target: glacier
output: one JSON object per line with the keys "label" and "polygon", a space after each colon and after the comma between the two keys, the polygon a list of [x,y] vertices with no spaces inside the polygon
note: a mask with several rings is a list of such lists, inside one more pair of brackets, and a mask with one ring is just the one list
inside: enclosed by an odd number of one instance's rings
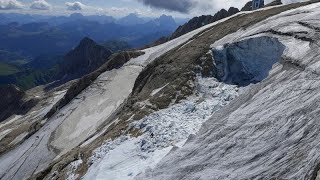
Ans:
{"label": "glacier", "polygon": [[[216,113],[204,124],[197,135],[189,139],[183,147],[170,153],[153,169],[136,177],[136,179],[186,179],[190,180],[197,179],[309,179],[316,178],[320,159],[320,132],[320,125],[318,116],[320,112],[318,104],[320,98],[319,93],[319,32],[320,2],[282,13],[267,19],[252,26],[229,35],[216,42],[212,45],[213,51],[222,51],[233,45],[238,47],[232,50],[242,53],[244,47],[236,45],[242,42],[257,40],[267,37],[272,39],[276,38],[285,48],[283,52],[274,46],[270,48],[266,47],[270,54],[282,54],[278,62],[274,63],[267,77],[260,82],[248,85],[236,99]],[[255,57],[252,61],[260,61],[264,56],[263,52],[261,58],[252,51],[247,57]],[[239,72],[239,69],[229,68],[227,72],[222,64],[221,72],[227,73]],[[239,58],[233,58],[228,60],[236,60],[240,63],[248,63]],[[214,57],[223,59],[217,62],[224,62],[222,55]],[[262,64],[257,64],[258,69]]]}

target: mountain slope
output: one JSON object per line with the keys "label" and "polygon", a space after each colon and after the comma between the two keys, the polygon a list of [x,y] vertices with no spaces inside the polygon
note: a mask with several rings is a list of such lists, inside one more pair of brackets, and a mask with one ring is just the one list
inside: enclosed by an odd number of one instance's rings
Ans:
{"label": "mountain slope", "polygon": [[37,104],[37,100],[36,99],[32,99],[26,100],[28,99],[23,99],[25,95],[25,92],[21,91],[19,88],[13,85],[10,85],[6,86],[0,87],[0,93],[2,96],[2,100],[0,103],[0,122],[6,119],[15,114],[15,115],[19,115],[26,114],[31,108]]}
{"label": "mountain slope", "polygon": [[[300,63],[309,59],[300,57],[305,54],[312,56],[317,54],[317,25],[315,20],[318,15],[318,3],[295,10],[299,7],[311,3],[307,2],[237,14],[233,16],[205,26],[159,46],[143,50],[144,54],[128,61],[125,57],[124,65],[111,70],[105,69],[87,80],[80,81],[72,87],[82,86],[69,97],[69,101],[61,106],[52,106],[50,102],[47,109],[29,113],[21,117],[11,117],[1,126],[2,134],[7,143],[17,138],[20,145],[0,155],[0,178],[5,179],[21,179],[30,177],[34,179],[103,179],[175,179],[211,179],[205,175],[215,173],[222,178],[226,177],[219,171],[211,171],[218,167],[224,166],[223,162],[234,169],[222,169],[232,177],[236,175],[244,179],[254,173],[232,173],[240,167],[251,169],[264,167],[258,161],[264,157],[263,145],[277,145],[288,152],[275,157],[276,160],[281,157],[292,157],[288,149],[282,148],[287,144],[302,147],[307,143],[299,143],[301,135],[305,135],[316,141],[317,126],[312,121],[311,131],[299,132],[291,136],[290,130],[278,131],[283,126],[276,123],[284,122],[282,118],[294,112],[287,101],[299,99],[285,94],[299,94],[301,105],[311,97],[317,98],[317,93],[306,93],[317,88],[316,75],[316,69]],[[33,118],[39,123],[32,126],[33,133],[20,137],[16,134],[7,135],[5,130],[10,129],[12,125]],[[266,132],[264,127],[279,128],[265,135],[288,131],[288,141],[281,145],[284,136],[272,136],[265,141],[261,139],[253,141],[250,135],[256,132]],[[62,101],[66,92],[61,90],[47,100]],[[240,159],[245,153],[259,154],[248,161]],[[283,166],[271,167],[270,173],[287,167],[281,161],[276,161]],[[264,124],[259,119],[269,122],[267,116],[280,115],[270,123]],[[308,87],[300,86],[304,80],[312,80]],[[295,168],[303,163],[303,158],[299,158],[299,163],[291,161]],[[305,109],[301,112],[312,112],[318,107],[311,103],[311,111]],[[290,119],[287,127],[300,127],[298,123],[291,123]],[[300,169],[304,173],[307,168],[317,163],[310,163]],[[282,103],[286,105],[285,113],[278,107]],[[240,146],[252,142],[261,146]],[[226,161],[220,162],[216,155],[223,158],[227,154]],[[197,133],[204,122],[206,122],[197,136],[191,135]],[[298,50],[314,49],[313,53]],[[311,65],[318,58],[310,57]],[[291,19],[304,20],[295,24]],[[50,115],[43,117],[43,111],[47,114],[50,110]],[[277,64],[282,55],[289,58],[284,58]],[[273,107],[268,107],[269,103],[277,104]],[[259,167],[249,162],[258,162]],[[261,105],[261,109],[256,109],[255,105]],[[317,145],[311,143],[311,149]],[[238,166],[239,162],[248,162]],[[317,157],[310,154],[317,162]],[[317,156],[317,148],[313,152]],[[284,99],[278,96],[282,93]],[[251,132],[251,127],[257,131]],[[279,87],[278,91],[272,87]],[[211,117],[216,118],[213,123]],[[298,58],[292,61],[291,57]],[[227,151],[232,148],[236,151]],[[239,95],[238,100],[233,99]],[[285,65],[282,69],[281,62]]]}

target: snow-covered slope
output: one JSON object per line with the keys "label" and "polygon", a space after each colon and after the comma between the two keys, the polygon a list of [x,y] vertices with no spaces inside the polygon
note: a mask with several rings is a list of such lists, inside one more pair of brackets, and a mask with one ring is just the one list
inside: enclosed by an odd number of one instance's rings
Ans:
{"label": "snow-covered slope", "polygon": [[[280,14],[240,31],[227,36],[212,45],[215,63],[220,63],[219,69],[221,80],[230,83],[235,83],[240,81],[233,81],[234,74],[244,73],[246,80],[255,80],[255,70],[266,66],[270,67],[269,63],[263,63],[266,57],[275,57],[272,61],[277,60],[264,80],[256,84],[252,84],[245,88],[241,95],[207,121],[196,136],[189,139],[183,147],[170,153],[153,169],[135,179],[242,179],[311,179],[316,177],[320,161],[320,131],[319,116],[320,112],[319,103],[320,97],[319,64],[320,50],[319,46],[320,38],[320,2]],[[263,46],[263,49],[251,47],[250,45]],[[240,64],[235,68],[234,63]],[[248,56],[251,61],[246,61]],[[286,47],[283,51],[281,47]]]}

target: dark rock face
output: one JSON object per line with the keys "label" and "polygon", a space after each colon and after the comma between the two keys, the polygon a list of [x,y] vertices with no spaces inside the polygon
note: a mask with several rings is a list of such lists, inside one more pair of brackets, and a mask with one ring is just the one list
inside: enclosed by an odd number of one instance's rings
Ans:
{"label": "dark rock face", "polygon": [[239,12],[239,11],[237,8],[231,7],[228,11],[224,9],[221,10],[217,12],[214,16],[208,15],[204,16],[196,17],[192,19],[188,22],[185,24],[181,26],[172,34],[171,39],[177,38],[178,37],[189,32],[201,27],[207,24],[212,23],[235,14]]}
{"label": "dark rock face", "polygon": [[153,21],[157,23],[157,25],[164,27],[168,29],[174,29],[178,26],[177,25],[175,21],[172,16],[162,15],[157,19]]}
{"label": "dark rock face", "polygon": [[250,2],[247,2],[243,8],[242,7],[241,11],[251,11],[252,9],[252,1],[248,1]]}
{"label": "dark rock face", "polygon": [[0,88],[1,99],[0,104],[0,122],[6,119],[12,115],[14,114],[21,115],[27,113],[30,109],[36,105],[37,101],[32,99],[24,102],[23,98],[25,94],[24,92],[17,87],[13,85],[10,85],[1,87]]}
{"label": "dark rock face", "polygon": [[81,77],[86,74],[92,72],[98,68],[107,61],[110,56],[112,53],[111,51],[99,45],[92,40],[88,38],[84,38],[77,47],[73,50],[66,54],[63,61],[59,64],[60,68],[60,76],[61,76],[63,80],[68,80],[75,79]]}

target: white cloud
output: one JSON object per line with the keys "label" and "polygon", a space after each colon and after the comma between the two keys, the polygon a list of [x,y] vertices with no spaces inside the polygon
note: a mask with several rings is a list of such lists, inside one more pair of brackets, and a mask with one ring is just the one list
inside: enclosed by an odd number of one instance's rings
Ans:
{"label": "white cloud", "polygon": [[[214,14],[222,8],[227,9],[232,6],[237,8],[241,8],[250,0],[181,0],[184,2],[188,1],[192,2],[192,7],[186,6],[190,8],[187,13],[181,13],[181,10],[174,11],[173,9],[178,7],[168,8],[164,8],[163,3],[155,7],[150,5],[150,4],[146,6],[139,2],[147,0],[120,0],[118,1],[127,2],[124,6],[120,7],[115,5],[116,6],[101,6],[97,7],[97,1],[104,1],[102,0],[88,0],[84,1],[80,0],[12,0],[0,0],[0,10],[4,12],[11,12],[31,14],[59,15],[68,15],[74,11],[78,11],[85,15],[91,15],[95,14],[102,15],[111,15],[115,17],[120,17],[125,16],[131,13],[139,14],[142,16],[153,17],[157,17],[163,14],[184,18],[191,18],[195,16]],[[281,0],[286,4],[291,2],[304,1],[306,0]],[[265,0],[266,4],[267,3],[274,0]],[[171,1],[169,0],[156,0],[159,1]],[[86,2],[91,4],[84,4],[81,2]],[[42,11],[36,9],[46,9]],[[50,5],[48,2],[52,2]],[[48,9],[48,3],[50,8]]]}
{"label": "white cloud", "polygon": [[0,10],[6,10],[19,9],[23,8],[23,4],[20,2],[16,0],[0,0]]}
{"label": "white cloud", "polygon": [[82,2],[75,1],[77,2],[67,2],[65,3],[67,7],[67,10],[74,11],[79,11],[85,9],[87,6],[81,3]]}
{"label": "white cloud", "polygon": [[[158,10],[160,9],[166,12],[175,11],[176,13],[183,12],[181,13],[186,13],[190,16],[195,16],[211,14],[211,15],[223,8],[225,9],[229,9],[231,7],[235,7],[240,9],[250,0],[134,0],[138,2],[142,2],[146,5],[153,8],[154,10]],[[283,3],[286,4],[305,1],[307,0],[282,0]],[[269,3],[275,0],[265,0],[265,3]]]}
{"label": "white cloud", "polygon": [[51,5],[47,2],[44,0],[37,0],[33,2],[30,7],[31,9],[42,10],[49,10],[51,7]]}

